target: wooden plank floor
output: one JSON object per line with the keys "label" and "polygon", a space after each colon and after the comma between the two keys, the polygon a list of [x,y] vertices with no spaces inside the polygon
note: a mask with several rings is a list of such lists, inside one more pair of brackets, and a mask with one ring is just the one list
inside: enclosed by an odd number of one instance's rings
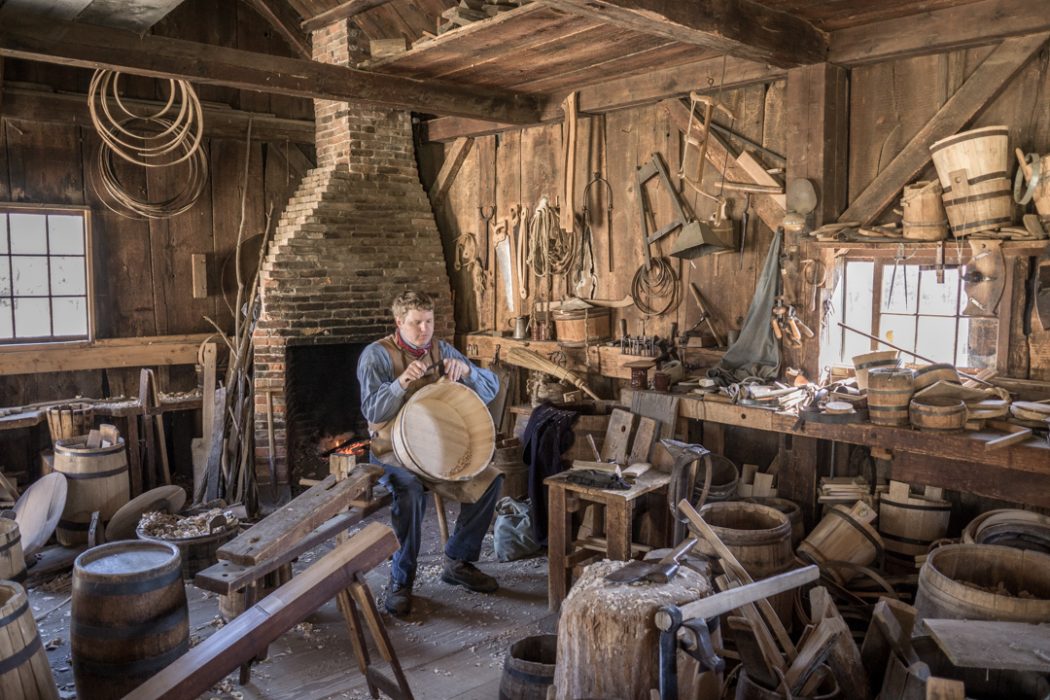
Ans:
{"label": "wooden plank floor", "polygon": [[[496,697],[505,654],[513,642],[529,635],[556,631],[556,616],[547,612],[547,560],[545,556],[509,563],[496,562],[490,533],[486,538],[479,567],[498,578],[502,588],[494,595],[478,594],[440,582],[441,557],[433,508],[429,507],[415,590],[416,596],[413,614],[402,621],[383,614],[415,698],[485,699]],[[235,672],[203,698],[258,700],[320,700],[326,698],[363,699],[370,696],[354,659],[346,627],[332,601],[272,644],[268,660],[254,666],[251,684],[241,687]],[[36,617],[54,608],[39,624],[42,640],[52,648],[47,653],[64,700],[75,698],[69,644],[69,583],[67,577],[29,591]],[[217,628],[217,597],[188,584],[191,635],[194,643],[209,637]],[[389,563],[369,573],[367,580],[380,608],[386,591]],[[306,567],[329,549],[321,546],[303,557],[294,568]],[[389,523],[389,509],[382,509],[368,520]],[[454,506],[450,506],[450,530],[452,526]]]}

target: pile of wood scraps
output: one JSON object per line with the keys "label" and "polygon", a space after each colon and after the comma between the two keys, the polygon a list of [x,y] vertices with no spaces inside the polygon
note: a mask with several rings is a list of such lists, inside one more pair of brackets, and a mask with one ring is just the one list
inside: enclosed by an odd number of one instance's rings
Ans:
{"label": "pile of wood scraps", "polygon": [[485,20],[528,3],[532,0],[460,0],[458,4],[442,12],[437,25],[437,34],[440,35],[466,25]]}

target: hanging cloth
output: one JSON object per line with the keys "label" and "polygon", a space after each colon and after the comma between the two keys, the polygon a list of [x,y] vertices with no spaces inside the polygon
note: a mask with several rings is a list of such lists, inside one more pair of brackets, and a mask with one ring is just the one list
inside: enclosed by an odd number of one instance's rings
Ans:
{"label": "hanging cloth", "polygon": [[780,347],[774,335],[771,324],[772,312],[780,281],[779,269],[783,229],[778,229],[775,233],[747,315],[737,341],[728,348],[720,363],[708,372],[709,376],[720,380],[727,385],[753,377],[772,379],[778,375],[781,362]]}

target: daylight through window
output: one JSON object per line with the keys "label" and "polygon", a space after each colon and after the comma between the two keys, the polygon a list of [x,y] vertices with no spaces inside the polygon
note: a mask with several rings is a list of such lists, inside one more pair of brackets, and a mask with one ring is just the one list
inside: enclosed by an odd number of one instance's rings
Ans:
{"label": "daylight through window", "polygon": [[0,344],[90,339],[88,252],[88,214],[84,210],[0,207]]}

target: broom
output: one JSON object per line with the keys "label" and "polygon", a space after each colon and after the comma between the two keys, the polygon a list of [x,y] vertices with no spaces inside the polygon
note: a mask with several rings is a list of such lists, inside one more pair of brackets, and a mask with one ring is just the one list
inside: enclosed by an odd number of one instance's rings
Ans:
{"label": "broom", "polygon": [[568,382],[583,391],[589,396],[596,400],[600,400],[598,396],[594,393],[578,375],[546,359],[535,352],[522,348],[515,347],[511,349],[506,358],[509,363],[532,370],[542,372]]}

